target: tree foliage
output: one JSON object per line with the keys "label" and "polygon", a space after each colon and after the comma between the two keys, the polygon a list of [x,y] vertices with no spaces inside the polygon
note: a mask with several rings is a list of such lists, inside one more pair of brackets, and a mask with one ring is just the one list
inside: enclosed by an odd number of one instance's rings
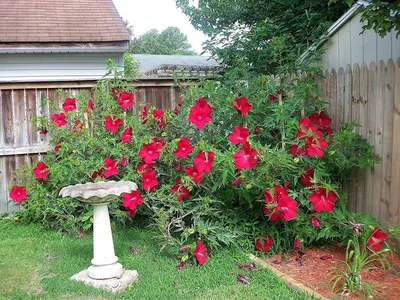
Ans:
{"label": "tree foliage", "polygon": [[175,0],[177,4],[189,18],[195,28],[203,31],[210,38],[204,48],[222,59],[229,66],[235,66],[243,64],[251,71],[261,74],[273,74],[288,68],[293,68],[294,63],[300,54],[309,46],[348,8],[347,4],[342,2],[334,3],[328,6],[328,0],[323,1],[319,0],[253,0],[249,1],[229,0],[199,0],[197,5],[187,0]]}
{"label": "tree foliage", "polygon": [[[382,37],[390,33],[393,28],[398,36],[400,33],[400,0],[373,0],[370,5],[363,7],[362,10],[361,21],[365,24],[362,29],[366,30],[371,29],[378,33]],[[346,3],[350,6],[350,5],[354,4],[355,0],[342,0]],[[336,3],[338,0],[331,0],[330,3]]]}
{"label": "tree foliage", "polygon": [[178,55],[196,55],[196,52],[192,50],[192,47],[188,41],[187,36],[181,32],[179,28],[170,26],[161,32],[155,29],[149,31],[138,37],[133,38],[129,51],[129,52],[139,54],[155,54]]}

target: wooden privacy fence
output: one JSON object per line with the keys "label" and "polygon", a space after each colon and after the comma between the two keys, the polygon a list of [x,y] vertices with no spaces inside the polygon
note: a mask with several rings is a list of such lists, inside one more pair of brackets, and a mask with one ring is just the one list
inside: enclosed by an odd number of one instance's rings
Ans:
{"label": "wooden privacy fence", "polygon": [[[58,83],[36,84],[0,84],[0,212],[10,212],[19,209],[19,205],[9,199],[8,194],[11,183],[11,176],[14,170],[25,163],[31,163],[37,161],[49,148],[49,138],[40,134],[36,125],[29,121],[40,116],[50,117],[54,112],[49,105],[42,106],[43,99],[48,99],[57,106],[61,108],[62,103],[64,99],[60,99],[56,90],[60,88],[68,90],[70,95],[76,95],[83,91],[87,91],[90,96],[94,96],[91,88],[95,85],[94,81],[85,83]],[[161,109],[172,108],[179,94],[171,81],[156,81],[152,82],[139,82],[132,84],[136,86],[134,112],[136,112],[136,107],[141,107],[145,105],[154,106]]]}
{"label": "wooden privacy fence", "polygon": [[325,78],[319,81],[321,95],[328,103],[326,108],[333,119],[333,127],[338,128],[342,122],[353,121],[362,126],[356,129],[372,146],[379,159],[373,172],[366,170],[354,171],[350,182],[349,193],[349,206],[352,211],[369,213],[374,215],[382,222],[388,222],[395,226],[399,226],[400,202],[400,58],[395,62],[391,59],[386,63],[382,61],[375,63],[342,67],[337,70],[326,71]]}

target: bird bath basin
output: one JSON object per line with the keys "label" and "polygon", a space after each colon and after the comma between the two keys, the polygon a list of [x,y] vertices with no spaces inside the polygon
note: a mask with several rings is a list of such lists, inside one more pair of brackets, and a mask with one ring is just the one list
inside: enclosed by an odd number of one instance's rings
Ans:
{"label": "bird bath basin", "polygon": [[[93,286],[115,291],[115,288],[106,288],[112,286],[118,286],[117,290],[124,288],[118,281],[122,279],[125,282],[129,282],[123,275],[129,275],[128,277],[135,277],[129,284],[138,277],[137,271],[125,271],[122,265],[118,262],[118,258],[115,254],[108,209],[108,203],[113,200],[121,196],[122,193],[128,193],[138,188],[135,183],[127,181],[102,181],[102,182],[79,184],[62,188],[59,194],[63,197],[71,197],[92,205],[94,209],[93,216],[94,220],[93,229],[93,259],[91,260],[92,266],[85,270],[73,276],[72,279],[83,281]],[[107,279],[111,280],[114,279],[110,285],[106,282],[99,282]]]}

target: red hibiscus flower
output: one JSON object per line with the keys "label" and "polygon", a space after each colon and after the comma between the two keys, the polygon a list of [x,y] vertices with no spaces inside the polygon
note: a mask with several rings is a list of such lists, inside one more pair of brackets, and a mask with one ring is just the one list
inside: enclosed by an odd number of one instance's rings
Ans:
{"label": "red hibiscus flower", "polygon": [[93,172],[91,176],[93,181],[95,181],[97,178],[102,179],[104,178],[104,174],[105,170],[104,168],[102,168],[98,169],[99,170]]}
{"label": "red hibiscus flower", "polygon": [[388,235],[384,232],[378,227],[375,227],[372,233],[367,242],[368,247],[374,251],[380,251],[382,248],[384,242],[388,239]]}
{"label": "red hibiscus flower", "polygon": [[234,104],[234,108],[239,111],[242,115],[246,116],[253,106],[248,102],[248,98],[246,97],[239,97],[241,98],[236,98],[233,100]]}
{"label": "red hibiscus flower", "polygon": [[242,179],[240,178],[242,177],[239,177],[237,178],[230,183],[234,186],[239,186]]}
{"label": "red hibiscus flower", "polygon": [[306,148],[304,147],[299,148],[299,146],[297,145],[293,145],[290,147],[290,151],[292,155],[302,155],[306,154]]}
{"label": "red hibiscus flower", "polygon": [[243,144],[247,143],[247,140],[249,136],[249,129],[240,127],[241,126],[235,126],[233,131],[228,137],[228,139],[231,143],[236,144]]}
{"label": "red hibiscus flower", "polygon": [[302,183],[307,186],[313,186],[313,183],[311,181],[313,180],[314,176],[314,170],[307,166],[305,169],[305,173],[302,175],[300,179],[301,183]]}
{"label": "red hibiscus flower", "polygon": [[94,108],[94,102],[92,98],[90,98],[88,102],[87,109],[86,108],[86,113],[90,113],[90,110],[91,112]]}
{"label": "red hibiscus flower", "polygon": [[208,249],[207,248],[202,242],[203,241],[199,240],[193,254],[196,258],[196,259],[199,264],[199,265],[203,265],[208,259],[208,255],[206,253]]}
{"label": "red hibiscus flower", "polygon": [[338,196],[332,191],[331,191],[327,194],[325,188],[320,188],[319,190],[309,196],[309,200],[313,203],[313,207],[314,211],[318,212],[325,211],[329,212],[333,211],[333,210],[335,206],[335,202],[338,198]]}
{"label": "red hibiscus flower", "polygon": [[323,111],[319,113],[314,113],[309,116],[311,117],[309,117],[313,124],[314,124],[319,128],[323,130],[328,128],[332,123],[332,121]]}
{"label": "red hibiscus flower", "polygon": [[27,187],[23,186],[14,185],[11,190],[9,194],[10,198],[14,200],[15,202],[19,203],[26,199],[27,197],[26,188]]}
{"label": "red hibiscus flower", "polygon": [[201,173],[207,173],[211,172],[213,163],[214,161],[215,153],[211,151],[203,152],[205,151],[200,151],[196,156],[193,161],[193,164],[196,169]]}
{"label": "red hibiscus flower", "polygon": [[189,139],[185,137],[181,137],[177,144],[178,148],[177,150],[173,152],[173,155],[177,157],[187,158],[187,156],[196,148],[191,144]]}
{"label": "red hibiscus flower", "polygon": [[54,148],[55,153],[56,152],[59,152],[62,146],[62,143],[57,143]]}
{"label": "red hibiscus flower", "polygon": [[41,162],[38,162],[36,167],[33,170],[33,172],[35,176],[37,179],[41,179],[46,180],[50,171],[48,168],[48,167],[44,162],[40,161]]}
{"label": "red hibiscus flower", "polygon": [[154,163],[146,163],[142,161],[137,167],[136,170],[136,172],[143,172],[153,169],[155,165]]}
{"label": "red hibiscus flower", "polygon": [[124,157],[121,157],[120,160],[120,164],[122,167],[126,167],[128,164],[128,159]]}
{"label": "red hibiscus flower", "polygon": [[76,105],[76,100],[73,98],[66,98],[63,104],[62,105],[63,110],[66,112],[72,111],[76,110],[77,106]]}
{"label": "red hibiscus flower", "polygon": [[[270,188],[264,193],[266,206],[265,204],[263,211],[267,216],[268,214],[271,221],[283,220],[288,221],[297,216],[296,208],[297,210],[297,202],[292,198],[288,197],[288,189],[289,181],[283,186],[275,185],[272,192]],[[270,203],[276,203],[276,206],[271,207]]]}
{"label": "red hibiscus flower", "polygon": [[161,143],[157,142],[153,142],[149,143],[143,144],[139,152],[139,156],[142,158],[145,163],[149,164],[156,160],[160,157],[160,153],[163,147]]}
{"label": "red hibiscus flower", "polygon": [[156,187],[158,184],[159,183],[156,177],[156,173],[154,170],[151,170],[147,171],[142,174],[142,183],[144,190],[149,191]]}
{"label": "red hibiscus flower", "polygon": [[311,222],[312,226],[316,228],[320,228],[321,226],[320,221],[317,217],[313,216],[312,215]]}
{"label": "red hibiscus flower", "polygon": [[287,221],[296,217],[297,215],[296,208],[297,210],[297,202],[292,198],[285,194],[284,193],[278,201],[278,203],[277,210],[281,212],[281,218]]}
{"label": "red hibiscus flower", "polygon": [[57,124],[58,127],[62,127],[66,125],[68,123],[66,119],[66,115],[63,113],[59,113],[61,114],[55,114],[51,117],[53,122]]}
{"label": "red hibiscus flower", "polygon": [[118,164],[117,160],[112,160],[111,158],[107,157],[104,161],[104,177],[107,178],[108,178],[119,173],[118,170]]}
{"label": "red hibiscus flower", "polygon": [[80,120],[76,120],[75,123],[75,125],[73,127],[73,132],[78,134],[78,135],[82,132],[83,126],[82,122]]}
{"label": "red hibiscus flower", "polygon": [[298,132],[297,137],[302,138],[306,136],[309,132],[310,131],[314,133],[318,131],[317,129],[312,122],[308,117],[303,117],[303,118],[299,120],[299,127],[300,127]]}
{"label": "red hibiscus flower", "polygon": [[166,142],[165,139],[162,138],[160,139],[156,137],[153,137],[152,139],[154,143],[156,143],[160,148],[161,146],[161,148],[165,146]]}
{"label": "red hibiscus flower", "polygon": [[196,185],[197,184],[203,182],[203,173],[199,172],[196,167],[186,167],[185,170],[186,175],[187,175],[192,178]]}
{"label": "red hibiscus flower", "polygon": [[131,127],[126,128],[124,131],[123,131],[121,136],[121,140],[123,144],[130,143],[132,140],[132,131],[133,131]]}
{"label": "red hibiscus flower", "polygon": [[212,111],[213,113],[213,108],[209,105],[205,98],[200,98],[196,100],[196,102],[195,106],[191,107],[190,112],[189,119],[188,117],[189,122],[190,122],[196,125],[199,130],[204,128],[206,123],[211,122],[213,119],[211,115]]}
{"label": "red hibiscus flower", "polygon": [[46,135],[48,133],[47,129],[41,129],[39,133],[41,135]]}
{"label": "red hibiscus flower", "polygon": [[269,94],[268,97],[269,100],[273,102],[277,102],[277,96],[273,95],[274,94]]}
{"label": "red hibiscus flower", "polygon": [[136,190],[129,193],[123,193],[122,195],[123,203],[122,203],[125,208],[128,212],[128,216],[133,216],[136,214],[136,210],[137,206],[142,204],[143,203],[143,199],[141,195],[140,196],[140,191]]}
{"label": "red hibiscus flower", "polygon": [[316,156],[323,157],[324,153],[323,151],[327,146],[328,145],[325,139],[320,136],[322,136],[321,132],[317,132],[315,137],[308,137],[306,143],[306,152],[308,156]]}
{"label": "red hibiscus flower", "polygon": [[258,161],[257,157],[258,153],[256,149],[250,148],[250,144],[246,142],[246,143],[243,144],[243,148],[238,152],[234,154],[233,155],[235,166],[238,170],[247,169],[251,169],[257,165]]}
{"label": "red hibiscus flower", "polygon": [[274,242],[272,238],[269,236],[264,235],[255,239],[255,247],[258,251],[267,252],[269,251],[272,246]]}
{"label": "red hibiscus flower", "polygon": [[147,106],[145,106],[143,107],[142,118],[142,124],[146,124],[147,122],[148,115],[148,111]]}
{"label": "red hibiscus flower", "polygon": [[173,193],[177,193],[177,200],[180,201],[187,199],[190,197],[190,192],[186,187],[182,185],[181,179],[179,176],[176,181],[176,184],[169,190]]}
{"label": "red hibiscus flower", "polygon": [[167,123],[164,117],[164,112],[165,111],[161,110],[154,109],[153,112],[154,119],[158,124],[158,128],[162,129],[163,128],[167,125]]}
{"label": "red hibiscus flower", "polygon": [[133,93],[124,91],[125,92],[120,92],[118,96],[117,101],[123,111],[134,105],[134,95]]}
{"label": "red hibiscus flower", "polygon": [[180,108],[183,104],[183,101],[184,99],[182,95],[181,95],[178,100],[177,104]]}
{"label": "red hibiscus flower", "polygon": [[105,129],[116,133],[117,132],[118,132],[119,127],[123,122],[123,120],[118,118],[117,120],[116,117],[112,118],[110,116],[106,116],[108,117],[105,117]]}
{"label": "red hibiscus flower", "polygon": [[296,238],[294,242],[294,249],[297,250],[301,248],[301,245],[302,243],[300,239]]}

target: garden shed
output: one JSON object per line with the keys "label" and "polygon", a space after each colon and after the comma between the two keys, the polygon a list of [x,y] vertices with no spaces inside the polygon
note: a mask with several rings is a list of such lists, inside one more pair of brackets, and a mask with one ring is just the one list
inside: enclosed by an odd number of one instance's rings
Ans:
{"label": "garden shed", "polygon": [[[382,38],[372,30],[362,30],[360,7],[370,5],[369,1],[358,1],[340,18],[333,24],[321,38],[319,43],[309,49],[324,48],[325,52],[319,65],[323,67],[325,79],[319,81],[321,95],[327,103],[326,107],[333,120],[334,127],[338,128],[342,122],[352,121],[360,125],[356,130],[369,141],[378,157],[378,161],[373,172],[367,171],[354,172],[350,180],[349,197],[349,205],[353,211],[370,213],[378,218],[382,222],[388,222],[395,226],[400,226],[400,200],[400,137],[398,133],[400,128],[400,38],[394,29]],[[308,51],[302,57],[308,56]]]}

